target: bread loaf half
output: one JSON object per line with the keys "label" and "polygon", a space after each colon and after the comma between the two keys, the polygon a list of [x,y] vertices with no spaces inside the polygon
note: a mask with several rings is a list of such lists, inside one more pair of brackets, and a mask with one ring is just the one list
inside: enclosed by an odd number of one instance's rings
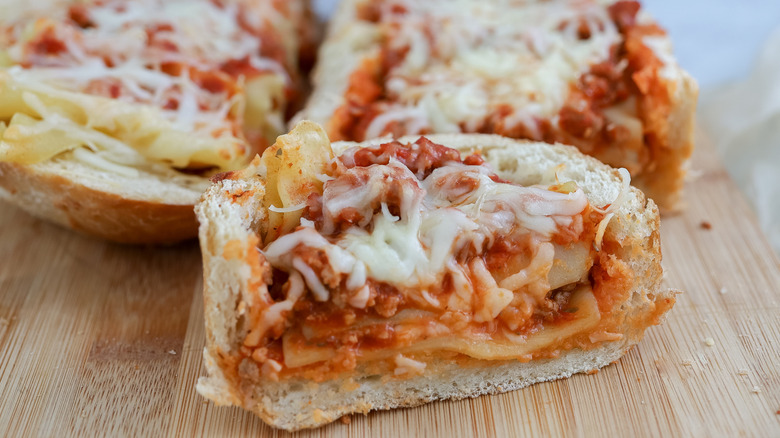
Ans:
{"label": "bread loaf half", "polygon": [[530,1],[496,0],[343,0],[333,16],[314,71],[312,96],[298,117],[322,123],[332,140],[362,141],[388,134],[492,133],[514,138],[575,145],[583,152],[613,166],[627,168],[637,186],[665,210],[679,209],[688,160],[693,150],[693,130],[698,89],[695,80],[676,63],[669,36],[636,0],[564,0]]}
{"label": "bread loaf half", "polygon": [[299,65],[312,55],[313,22],[307,1],[245,0],[117,0],[77,2],[45,0],[28,4],[10,3],[0,5],[0,197],[35,215],[88,234],[123,243],[170,243],[197,236],[197,224],[193,209],[212,174],[245,167],[253,157],[283,133],[288,113],[294,112],[303,96],[303,76]]}
{"label": "bread loaf half", "polygon": [[674,291],[663,289],[657,206],[629,184],[627,171],[612,169],[572,147],[513,140],[493,135],[438,135],[331,144],[319,124],[303,121],[243,171],[220,175],[196,207],[204,265],[204,290],[207,343],[204,353],[208,374],[197,383],[198,392],[220,405],[237,405],[252,411],[272,426],[290,430],[320,426],[347,414],[502,392],[603,367],[616,360],[641,339],[646,328],[659,322],[675,301]]}

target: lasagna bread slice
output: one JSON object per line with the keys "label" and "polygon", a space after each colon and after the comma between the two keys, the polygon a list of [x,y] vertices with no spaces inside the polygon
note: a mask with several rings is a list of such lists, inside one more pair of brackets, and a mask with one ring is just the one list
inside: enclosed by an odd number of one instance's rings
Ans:
{"label": "lasagna bread slice", "polygon": [[332,139],[361,141],[389,134],[396,136],[435,133],[491,133],[521,139],[570,144],[610,165],[629,169],[635,184],[664,209],[673,209],[679,203],[686,163],[693,149],[692,131],[697,93],[697,83],[675,63],[667,34],[633,1],[585,0],[376,0],[344,0],[330,27],[314,76],[314,93],[300,117],[322,123]]}
{"label": "lasagna bread slice", "polygon": [[235,405],[249,409],[273,426],[291,430],[319,426],[346,414],[505,391],[602,367],[618,359],[674,304],[674,292],[660,288],[662,269],[656,204],[630,185],[627,171],[615,170],[567,146],[513,140],[494,135],[466,134],[421,136],[331,144],[321,126],[305,120],[243,170],[218,176],[197,207],[204,264],[204,289],[207,344],[204,354],[208,375],[198,382],[198,392],[221,405]]}
{"label": "lasagna bread slice", "polygon": [[99,0],[81,1],[51,0],[42,2],[0,3],[0,195],[29,212],[79,230],[120,242],[149,243],[172,242],[196,236],[197,224],[192,209],[212,174],[243,167],[282,133],[286,120],[300,101],[302,80],[299,70],[299,56],[310,50],[310,14],[306,1],[254,0]]}

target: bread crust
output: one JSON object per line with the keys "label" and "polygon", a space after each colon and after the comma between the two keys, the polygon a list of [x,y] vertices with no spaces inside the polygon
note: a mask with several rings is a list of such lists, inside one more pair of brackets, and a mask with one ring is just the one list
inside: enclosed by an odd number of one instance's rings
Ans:
{"label": "bread crust", "polygon": [[0,197],[35,216],[89,235],[120,243],[133,244],[170,244],[193,238],[197,235],[197,222],[193,209],[198,192],[194,192],[186,199],[165,201],[158,199],[132,199],[123,194],[92,188],[64,175],[49,171],[40,166],[29,166],[0,162]]}
{"label": "bread crust", "polygon": [[688,168],[688,163],[694,148],[694,135],[696,107],[698,96],[698,83],[688,74],[680,69],[680,80],[667,90],[671,110],[666,120],[665,128],[668,135],[655,154],[655,167],[648,172],[637,177],[634,182],[639,187],[660,206],[663,213],[673,213],[683,208],[682,193]]}
{"label": "bread crust", "polygon": [[[516,361],[492,361],[463,358],[430,362],[423,375],[403,379],[383,378],[374,370],[357,369],[338,378],[317,384],[300,379],[273,381],[256,374],[255,378],[232,376],[226,370],[235,365],[236,355],[243,342],[239,327],[242,318],[238,303],[249,286],[244,262],[227,254],[257,252],[256,230],[263,214],[260,209],[265,183],[256,173],[248,172],[219,181],[207,190],[196,209],[200,223],[200,238],[204,263],[204,290],[207,344],[203,354],[209,376],[200,378],[197,388],[200,393],[220,405],[236,405],[252,411],[270,425],[292,431],[324,425],[344,415],[375,410],[415,406],[435,400],[464,398],[515,390],[538,382],[552,380],[598,369],[617,360],[641,339],[647,327],[661,322],[664,314],[673,304],[675,291],[660,288],[662,276],[658,208],[636,188],[630,188],[627,200],[607,227],[605,236],[623,245],[614,254],[630,266],[635,278],[625,300],[611,317],[620,329],[622,337],[586,350],[575,348],[563,351],[556,359],[540,359],[524,363]],[[576,180],[594,204],[603,205],[613,201],[620,189],[620,173],[571,147],[513,140],[493,135],[426,135],[432,141],[468,153],[479,149],[501,178],[529,184],[543,173],[563,162],[562,178]],[[358,143],[341,142],[332,144],[337,155]],[[383,141],[374,140],[359,144],[366,147]],[[400,141],[414,141],[418,135]]]}

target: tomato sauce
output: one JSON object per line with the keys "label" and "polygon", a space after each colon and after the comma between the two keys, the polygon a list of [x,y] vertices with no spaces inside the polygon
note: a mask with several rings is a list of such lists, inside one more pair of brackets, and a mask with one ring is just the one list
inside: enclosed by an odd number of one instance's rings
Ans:
{"label": "tomato sauce", "polygon": [[[296,340],[285,342],[302,343],[299,348],[324,348],[333,353],[329,359],[294,369],[283,368],[282,375],[301,376],[319,380],[353,369],[365,354],[384,349],[398,348],[427,338],[437,330],[436,325],[443,326],[454,335],[476,336],[507,342],[503,333],[507,330],[516,336],[532,335],[548,324],[564,324],[572,320],[577,310],[570,307],[571,289],[550,291],[540,302],[528,301],[522,288],[494,320],[475,322],[474,315],[467,312],[454,312],[432,305],[430,300],[444,303],[457,292],[452,272],[445,273],[439,282],[428,286],[425,301],[418,292],[368,278],[368,296],[362,309],[349,304],[355,291],[349,291],[347,286],[348,274],[335,272],[324,250],[298,245],[291,253],[312,269],[330,293],[328,300],[320,303],[307,293],[296,302],[285,320],[286,332]],[[415,177],[398,175],[387,181],[379,199],[375,201],[370,214],[378,214],[380,199],[394,215],[399,215],[401,185],[410,183],[406,178],[424,179],[437,169],[452,163],[461,163],[472,166],[486,165],[479,153],[462,158],[457,150],[438,144],[425,137],[421,137],[409,145],[393,141],[370,147],[350,150],[340,157],[323,189],[325,194],[313,193],[307,200],[302,217],[312,221],[321,234],[325,217],[323,198],[332,185],[343,185],[348,189],[366,184],[370,167],[397,161],[409,169]],[[534,233],[505,230],[477,248],[471,248],[454,256],[471,286],[481,284],[471,267],[472,259],[479,257],[497,282],[529,266],[539,244]],[[609,257],[597,257],[592,276],[594,282],[607,282],[595,294],[606,312],[619,298],[615,292],[624,286],[621,271]],[[552,236],[553,242],[562,245],[593,239],[598,224],[604,214],[588,207]],[[347,207],[336,213],[334,229],[325,237],[336,240],[348,227],[360,226],[366,212]],[[288,275],[274,267],[269,293],[276,302],[285,300]],[[478,182],[465,176],[454,180],[453,190],[474,191]],[[433,315],[420,319],[391,320],[405,310]],[[481,293],[474,292],[472,307],[480,305]],[[248,356],[255,360],[269,354],[263,351]],[[533,354],[552,355],[559,353],[551,350]],[[269,345],[279,345],[279,339],[265,342]],[[565,191],[571,188],[561,186],[551,189]]]}
{"label": "tomato sauce", "polygon": [[[608,59],[593,65],[570,86],[567,99],[553,119],[533,119],[524,123],[511,122],[515,110],[510,104],[500,104],[493,108],[485,119],[473,126],[459,125],[462,132],[494,133],[514,138],[575,145],[583,151],[616,166],[628,167],[631,172],[638,175],[649,165],[666,140],[663,122],[668,113],[669,103],[664,81],[656,76],[661,62],[641,39],[648,35],[663,35],[664,31],[657,26],[640,24],[636,18],[641,5],[635,1],[619,1],[608,7],[608,13],[624,40],[612,47]],[[410,47],[392,45],[394,32],[399,32],[392,14],[404,14],[404,10],[394,11],[381,8],[378,4],[371,3],[360,6],[357,18],[386,27],[386,34],[376,58],[367,60],[350,77],[344,105],[337,109],[328,129],[339,140],[363,141],[372,122],[394,105],[394,100],[384,88],[392,70],[405,60]],[[644,126],[642,136],[607,117],[605,110],[628,102],[631,97],[635,98],[635,110],[627,107]],[[583,40],[591,38],[591,24],[581,17],[559,23],[559,31],[575,24],[577,37]],[[384,125],[382,133],[398,137],[408,133],[404,120],[391,120]],[[423,26],[422,30],[426,39],[434,39],[430,28]],[[429,133],[428,128],[422,127],[420,133]]]}

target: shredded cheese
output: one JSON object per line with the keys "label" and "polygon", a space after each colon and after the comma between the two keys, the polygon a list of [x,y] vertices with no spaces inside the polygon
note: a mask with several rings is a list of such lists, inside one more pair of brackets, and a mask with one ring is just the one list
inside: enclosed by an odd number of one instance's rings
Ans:
{"label": "shredded cheese", "polygon": [[[111,109],[115,127],[92,126],[69,112],[61,115],[82,126],[81,131],[91,131],[121,137],[116,128],[134,128],[149,124],[153,126],[134,138],[125,135],[120,140],[138,152],[128,161],[129,154],[105,154],[99,159],[88,156],[98,150],[112,150],[114,145],[102,142],[73,155],[77,160],[106,169],[105,161],[120,166],[135,167],[139,157],[174,167],[211,167],[228,170],[242,166],[251,152],[242,136],[244,111],[255,129],[271,130],[269,137],[274,137],[285,108],[262,103],[269,98],[281,101],[282,90],[293,86],[285,64],[293,58],[279,59],[262,56],[265,43],[261,33],[292,27],[271,2],[184,0],[139,0],[131,1],[109,0],[88,3],[49,2],[47,9],[20,8],[8,17],[0,31],[4,62],[13,65],[7,72],[11,76],[6,85],[45,96],[45,106],[51,105],[50,95],[66,101],[61,107],[83,107],[88,117]],[[59,122],[36,108],[37,116],[6,96],[0,96],[0,117],[9,112],[22,113],[41,118],[42,127]],[[231,62],[243,63],[259,77],[274,76],[276,81],[259,81],[241,74],[237,76],[222,67]],[[263,83],[263,93],[245,92],[259,82]],[[90,96],[113,99],[117,104],[109,105]],[[81,18],[73,18],[73,8],[80,12]],[[262,109],[261,120],[257,120],[257,109]],[[71,132],[85,144],[89,141]]]}
{"label": "shredded cheese", "polygon": [[269,210],[275,212],[280,213],[284,213],[298,211],[303,209],[306,205],[306,202],[288,207],[277,207],[273,205],[269,206]]}
{"label": "shredded cheese", "polygon": [[[505,0],[485,2],[476,0],[388,0],[380,3],[381,18],[380,24],[388,49],[405,53],[401,63],[392,67],[386,78],[387,102],[381,114],[372,120],[365,136],[371,139],[387,132],[391,122],[403,122],[405,135],[426,132],[460,132],[463,128],[472,132],[484,123],[489,116],[501,113],[500,108],[510,108],[509,113],[502,113],[502,119],[507,130],[522,124],[533,138],[541,139],[536,120],[553,118],[564,104],[572,84],[593,65],[608,59],[610,48],[620,41],[620,35],[606,8],[598,1],[568,1],[524,2],[520,7],[515,0]],[[580,28],[587,28],[588,38],[581,37]]]}
{"label": "shredded cheese", "polygon": [[[419,181],[410,170],[392,158],[388,165],[364,167],[366,181],[357,185],[343,184],[337,180],[325,182],[323,208],[325,220],[324,235],[333,231],[333,224],[327,220],[348,209],[362,213],[364,217],[356,226],[347,228],[337,242],[331,242],[309,226],[302,227],[270,243],[263,251],[273,265],[297,269],[304,277],[318,300],[327,300],[328,293],[310,269],[299,259],[289,261],[291,251],[300,245],[324,250],[336,272],[348,274],[347,286],[356,293],[367,278],[405,288],[423,289],[439,281],[449,272],[453,255],[466,248],[479,247],[502,231],[517,228],[534,232],[549,240],[561,224],[567,224],[589,204],[581,188],[566,194],[547,190],[541,187],[526,187],[494,182],[485,166],[470,166],[453,162],[437,169],[423,181]],[[550,271],[555,251],[551,243],[542,244],[531,266],[503,281],[494,294],[499,303],[506,303],[510,296],[501,290],[517,290],[530,282],[546,277]],[[402,183],[399,191],[400,217],[392,215],[385,203],[380,203],[380,213],[373,215],[371,205],[385,193],[387,181]],[[466,177],[474,181],[474,190],[464,192],[457,184]],[[494,317],[500,304],[487,312]]]}
{"label": "shredded cheese", "polygon": [[617,210],[622,206],[630,189],[630,184],[631,178],[629,172],[624,168],[619,168],[617,170],[621,177],[621,188],[615,200],[605,209],[596,209],[605,214],[604,218],[599,222],[594,243],[597,250],[600,250],[602,244],[603,236],[609,223]]}

